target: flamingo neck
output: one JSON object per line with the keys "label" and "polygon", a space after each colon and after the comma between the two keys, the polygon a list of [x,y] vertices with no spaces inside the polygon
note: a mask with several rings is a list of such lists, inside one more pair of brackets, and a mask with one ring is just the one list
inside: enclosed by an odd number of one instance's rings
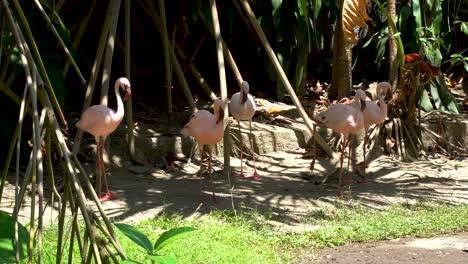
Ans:
{"label": "flamingo neck", "polygon": [[115,92],[117,103],[117,110],[115,116],[119,120],[123,118],[124,114],[124,107],[122,99],[119,93],[119,91],[120,85],[116,85],[115,88]]}

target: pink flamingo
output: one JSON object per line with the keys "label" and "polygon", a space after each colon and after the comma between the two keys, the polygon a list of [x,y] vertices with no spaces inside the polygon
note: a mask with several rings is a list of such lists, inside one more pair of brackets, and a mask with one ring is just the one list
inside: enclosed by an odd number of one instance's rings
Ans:
{"label": "pink flamingo", "polygon": [[[229,106],[231,113],[237,121],[239,130],[240,142],[241,171],[238,176],[241,178],[247,178],[252,177],[255,179],[260,180],[261,176],[257,173],[255,161],[255,153],[253,149],[253,141],[252,136],[251,121],[256,111],[257,107],[253,97],[249,92],[249,85],[247,81],[242,81],[240,88],[240,92],[235,93],[231,98]],[[254,165],[254,171],[252,175],[245,177],[243,173],[243,155],[242,146],[243,146],[241,130],[240,123],[243,120],[248,120],[250,133],[249,134],[249,139]]]}
{"label": "pink flamingo", "polygon": [[194,137],[199,146],[200,150],[203,150],[203,145],[208,145],[209,151],[208,173],[210,177],[211,189],[213,197],[213,201],[215,204],[217,203],[214,189],[214,184],[211,170],[212,170],[211,164],[212,158],[212,144],[216,144],[223,138],[224,132],[223,118],[224,118],[223,112],[225,105],[222,99],[216,99],[213,105],[214,111],[214,115],[208,111],[202,110],[195,112],[191,117],[189,121],[180,132],[185,136],[190,136]]}
{"label": "pink flamingo", "polygon": [[[125,92],[124,102],[131,94],[130,81],[126,78],[122,77],[117,80],[115,84],[115,93],[117,100],[117,110],[116,112],[112,109],[104,105],[94,105],[85,110],[82,115],[80,120],[76,124],[77,127],[93,135],[95,138],[97,145],[97,156],[98,160],[97,165],[97,176],[98,196],[101,201],[105,201],[110,199],[115,195],[109,191],[105,172],[103,154],[106,137],[114,131],[120,124],[124,116],[124,107],[122,99],[119,93],[119,88],[122,88]],[[106,187],[106,195],[102,197],[102,182],[103,180]]]}
{"label": "pink flamingo", "polygon": [[374,124],[379,124],[383,122],[387,118],[388,107],[385,99],[392,95],[392,89],[390,83],[386,82],[379,82],[376,89],[378,100],[376,101],[372,101],[366,96],[365,92],[360,89],[356,92],[356,95],[354,99],[365,100],[366,104],[366,108],[363,112],[364,118],[364,128],[365,130],[363,148],[363,162],[357,166],[364,168],[363,169],[364,179],[363,177],[362,183],[367,183],[367,179],[365,177],[365,169],[369,166],[366,162],[366,154],[367,136],[369,127]]}
{"label": "pink flamingo", "polygon": [[[345,147],[347,141],[350,141],[353,134],[357,134],[364,128],[364,121],[363,112],[366,107],[366,104],[364,100],[360,100],[355,104],[350,104],[342,103],[332,104],[328,109],[317,114],[317,116],[312,116],[312,119],[320,126],[324,126],[333,130],[334,131],[343,135],[342,148],[340,158],[340,172],[338,180],[338,196],[341,196],[341,182],[343,162],[343,156]],[[313,162],[311,165],[311,169],[313,169]],[[347,139],[348,135],[352,135]]]}

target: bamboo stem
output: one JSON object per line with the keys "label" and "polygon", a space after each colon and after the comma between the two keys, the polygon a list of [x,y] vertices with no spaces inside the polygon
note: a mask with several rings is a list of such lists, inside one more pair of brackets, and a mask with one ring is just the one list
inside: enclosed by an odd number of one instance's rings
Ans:
{"label": "bamboo stem", "polygon": [[176,51],[178,55],[178,57],[182,59],[183,63],[187,66],[184,66],[191,72],[195,79],[200,85],[206,94],[206,95],[210,97],[211,101],[217,99],[217,97],[214,93],[201,74],[196,68],[194,64],[192,62],[188,62],[187,58],[184,52],[181,47],[177,44],[175,44]]}
{"label": "bamboo stem", "polygon": [[106,45],[104,61],[102,77],[101,90],[101,97],[100,104],[107,106],[108,104],[109,88],[111,69],[113,57],[115,42],[117,28],[121,3],[121,0],[110,1],[110,6],[109,6],[111,14],[112,19],[111,19],[109,31]]}
{"label": "bamboo stem", "polygon": [[[183,71],[172,47],[171,46],[170,51],[171,60],[174,66],[175,73],[179,80],[179,84],[181,85],[182,89],[192,112],[198,111],[194,101],[189,87],[184,75]],[[156,9],[153,4],[150,0],[145,1],[140,3],[143,7],[144,11],[150,16],[158,31],[162,39],[162,26],[160,22],[161,21]],[[143,6],[146,1],[147,6]]]}
{"label": "bamboo stem", "polygon": [[48,28],[50,28],[54,36],[55,36],[66,55],[68,60],[70,61],[78,76],[83,84],[86,85],[86,81],[72,56],[64,42],[55,28],[50,19],[44,10],[42,6],[39,1],[40,0],[33,0],[36,5],[36,6],[45,20],[46,20]]}
{"label": "bamboo stem", "polygon": [[[221,40],[223,53],[225,58],[226,58],[229,65],[239,86],[240,86],[243,80],[242,76],[229,49],[222,36],[219,36]],[[199,14],[203,21],[206,28],[207,28],[214,38],[216,38],[214,31],[209,27],[205,17],[204,17],[202,12],[200,10],[200,14]]]}
{"label": "bamboo stem", "polygon": [[[101,64],[104,51],[110,28],[113,13],[112,12],[112,5],[113,4],[109,3],[107,14],[102,30],[93,66],[91,71],[91,75],[88,83],[85,97],[83,105],[83,111],[87,109],[90,106],[92,99],[96,82]],[[83,132],[81,129],[77,128],[77,131],[74,139],[74,143],[72,151],[72,155],[77,155],[80,148],[80,145]]]}
{"label": "bamboo stem", "polygon": [[[247,0],[240,0],[243,7],[249,19],[251,24],[254,28],[262,43],[264,47],[266,52],[269,57],[281,80],[283,84],[290,96],[300,115],[303,119],[306,125],[311,133],[315,133],[313,128],[313,124],[301,104],[286,76],[276,56],[263,31],[259,25],[251,8]],[[314,134],[314,138],[317,142],[327,154],[330,157],[334,158],[334,153],[318,133]]]}
{"label": "bamboo stem", "polygon": [[100,264],[101,260],[99,256],[99,250],[97,246],[96,239],[97,233],[96,233],[94,224],[91,220],[89,213],[91,210],[88,205],[87,201],[77,177],[73,168],[72,163],[71,156],[75,156],[69,151],[62,133],[56,121],[54,112],[51,110],[50,105],[51,105],[49,99],[45,93],[40,90],[40,97],[43,107],[47,108],[48,120],[50,125],[54,131],[59,146],[64,156],[67,167],[68,172],[71,176],[73,191],[77,194],[76,199],[77,200],[81,210],[81,212],[85,221],[87,229],[90,233],[91,244],[94,254],[96,262]]}
{"label": "bamboo stem", "polygon": [[164,0],[158,0],[159,6],[159,10],[161,23],[161,27],[162,33],[161,31],[163,45],[166,81],[167,108],[167,113],[170,120],[171,120],[173,116],[172,97],[172,91],[171,93],[172,85],[172,68],[170,64],[170,45],[167,28],[166,17],[165,11]]}
{"label": "bamboo stem", "polygon": [[[97,1],[92,1],[91,6],[89,9],[88,13],[86,15],[82,20],[79,28],[77,32],[73,41],[72,46],[75,50],[79,45],[83,36],[92,14],[96,5]],[[64,77],[66,77],[68,73],[69,68],[71,61],[68,57],[67,60],[65,64],[63,73]]]}
{"label": "bamboo stem", "polygon": [[[53,105],[58,113],[61,121],[64,125],[66,129],[68,126],[55,94],[53,87],[49,78],[37,46],[27,20],[21,7],[18,0],[13,0],[15,6],[19,16],[27,34],[29,40],[31,41],[32,49],[36,57],[37,63],[39,64],[39,68],[45,81],[47,90],[51,97]],[[11,21],[11,27],[16,28],[17,26],[12,16]],[[4,7],[9,10],[6,1],[4,1]],[[23,37],[21,39],[17,39],[17,41],[22,41]],[[28,47],[28,52],[30,52],[29,49]]]}
{"label": "bamboo stem", "polygon": [[[125,74],[127,78],[131,80],[131,21],[131,0],[125,0],[125,49],[124,47],[125,53]],[[132,97],[130,96],[127,100],[125,104],[125,111],[127,127],[127,137],[130,157],[132,160],[136,160],[135,145],[135,139],[133,131],[134,129],[133,118]]]}

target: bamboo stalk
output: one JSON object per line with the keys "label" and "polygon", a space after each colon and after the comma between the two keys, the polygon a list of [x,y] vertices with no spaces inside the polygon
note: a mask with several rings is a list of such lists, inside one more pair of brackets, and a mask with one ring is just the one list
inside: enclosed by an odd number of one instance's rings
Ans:
{"label": "bamboo stalk", "polygon": [[164,58],[166,83],[167,108],[167,113],[170,121],[173,116],[172,97],[172,91],[171,93],[172,85],[172,68],[170,62],[170,45],[167,28],[166,16],[165,11],[164,0],[158,0],[159,5],[159,9],[161,24],[161,31],[164,54]]}
{"label": "bamboo stalk", "polygon": [[[187,60],[185,60],[184,72],[185,71],[185,67],[190,64],[193,64],[193,61],[198,53],[198,52],[202,46],[208,34],[208,32],[205,32],[198,42],[190,57],[189,56]],[[175,37],[175,35],[172,36]],[[200,10],[199,12],[201,13]],[[175,34],[175,31],[174,32]]]}
{"label": "bamboo stalk", "polygon": [[[0,66],[2,66],[2,69],[0,73],[0,82],[4,82],[3,81],[6,75],[8,68],[9,64],[10,66],[11,56],[13,54],[15,45],[11,45],[11,46],[8,52],[6,54],[5,61],[2,65],[1,63],[2,61],[0,56]],[[2,38],[1,38],[2,40],[4,39]],[[4,34],[3,32],[2,35]],[[1,57],[1,53],[0,55]],[[12,75],[14,75],[13,73]]]}
{"label": "bamboo stalk", "polygon": [[[107,14],[102,30],[93,66],[91,71],[91,75],[88,83],[85,97],[83,105],[83,111],[87,109],[90,106],[94,91],[94,89],[97,79],[103,56],[107,38],[109,33],[112,16],[113,15],[112,10],[112,6],[110,2],[109,4]],[[77,155],[79,150],[83,131],[77,127],[77,131],[74,139],[74,143],[72,151],[72,155]]]}
{"label": "bamboo stalk", "polygon": [[115,43],[116,33],[118,22],[120,8],[121,4],[121,0],[115,0],[110,2],[110,6],[109,6],[112,18],[110,23],[109,34],[106,45],[104,61],[102,77],[101,90],[101,98],[100,103],[106,106],[108,105],[108,101],[110,77],[114,49]]}
{"label": "bamboo stalk", "polygon": [[[239,86],[240,86],[243,81],[242,75],[241,74],[229,49],[221,35],[220,37],[222,45],[222,48],[225,59],[226,58],[229,65]],[[203,21],[205,26],[212,35],[215,39],[216,37],[214,31],[209,27],[207,22],[206,19],[201,11],[198,12],[201,14],[199,14]]]}
{"label": "bamboo stalk", "polygon": [[48,112],[47,110],[49,124],[52,128],[54,130],[58,145],[61,149],[64,156],[68,171],[72,180],[71,185],[73,187],[73,191],[77,194],[76,199],[78,202],[82,214],[86,224],[87,229],[90,233],[91,244],[94,254],[97,263],[101,264],[101,260],[99,256],[99,250],[97,246],[96,239],[96,235],[94,223],[92,222],[89,214],[90,210],[87,201],[77,177],[73,168],[72,163],[71,156],[74,156],[69,151],[62,133],[56,121],[54,112],[51,109],[51,105],[48,97],[43,91],[39,90],[40,94],[40,97],[43,107],[47,108]]}
{"label": "bamboo stalk", "polygon": [[39,1],[40,0],[33,0],[36,5],[36,6],[45,20],[46,20],[48,28],[50,28],[54,36],[55,36],[66,55],[68,60],[70,61],[78,76],[83,84],[86,85],[86,81],[71,54],[67,47],[52,23],[50,19],[44,10],[42,6]]}
{"label": "bamboo stalk", "polygon": [[[125,53],[124,51],[125,57],[125,74],[127,78],[131,80],[131,35],[131,0],[125,0]],[[133,131],[134,129],[133,118],[132,97],[130,96],[125,104],[125,111],[127,127],[127,136],[129,151],[130,158],[133,160],[137,160],[135,149],[135,139]]]}
{"label": "bamboo stalk", "polygon": [[[32,50],[36,57],[37,63],[39,64],[39,68],[45,81],[47,90],[51,97],[53,105],[58,113],[60,119],[66,129],[68,126],[55,94],[53,87],[49,78],[43,62],[40,53],[36,44],[27,20],[21,7],[18,0],[13,0],[15,6],[22,23],[32,46]],[[12,15],[10,22],[12,29],[17,27]],[[9,9],[5,0],[4,1],[4,6],[6,11],[8,8],[8,13],[10,13]],[[21,39],[17,39],[18,42],[25,38],[23,36]],[[19,48],[22,50],[24,48]],[[28,50],[29,53],[29,47]]]}
{"label": "bamboo stalk", "polygon": [[[173,48],[171,46],[170,50],[170,54],[172,63],[173,63],[175,72],[184,93],[184,94],[192,112],[198,111],[193,98],[190,89],[186,80],[182,69],[175,55]],[[144,10],[152,20],[162,38],[162,26],[160,22],[161,21],[156,9],[153,4],[150,0],[139,2],[142,6]],[[144,6],[144,2],[146,2],[147,6]]]}
{"label": "bamboo stalk", "polygon": [[79,172],[87,187],[94,201],[96,206],[101,214],[101,215],[108,230],[107,231],[103,230],[106,235],[111,241],[111,242],[115,247],[122,258],[126,258],[125,254],[120,244],[114,231],[113,226],[106,214],[94,189],[91,183],[88,178],[84,169],[79,161],[76,156],[73,155],[72,158],[76,167],[77,167]]}
{"label": "bamboo stalk", "polygon": [[[72,47],[76,49],[79,45],[83,36],[92,14],[96,5],[97,1],[92,1],[91,6],[89,9],[88,13],[86,15],[82,20],[78,30],[73,41],[72,46]],[[67,60],[65,64],[63,74],[64,78],[67,76],[69,68],[71,62],[69,58],[67,56]]]}
{"label": "bamboo stalk", "polygon": [[[243,7],[249,19],[252,26],[253,26],[263,45],[267,54],[268,55],[282,82],[287,91],[290,96],[300,115],[303,119],[306,125],[311,133],[315,133],[312,122],[305,111],[300,102],[286,76],[276,56],[263,31],[259,25],[251,8],[247,0],[240,0]],[[318,133],[314,135],[314,139],[318,141],[317,142],[327,154],[330,157],[334,158],[334,153]],[[242,14],[242,12],[238,11]]]}
{"label": "bamboo stalk", "polygon": [[[210,4],[213,23],[217,57],[219,73],[220,87],[221,99],[225,102],[227,102],[227,89],[226,78],[225,65],[224,61],[222,40],[217,9],[216,4],[216,0],[210,0]],[[229,174],[230,170],[230,154],[231,146],[232,142],[230,140],[229,127],[227,130],[225,129],[223,138],[224,162],[223,164],[224,168],[223,173],[226,177],[230,178]],[[223,120],[224,126],[226,129],[228,115],[229,114],[227,105],[224,109],[224,118]]]}
{"label": "bamboo stalk", "polygon": [[194,64],[191,62],[188,63],[186,55],[178,44],[175,44],[176,51],[178,55],[186,65],[186,66],[191,73],[198,82],[206,94],[207,95],[209,96],[211,100],[213,100],[217,99],[217,97],[214,93],[201,74],[196,68]]}

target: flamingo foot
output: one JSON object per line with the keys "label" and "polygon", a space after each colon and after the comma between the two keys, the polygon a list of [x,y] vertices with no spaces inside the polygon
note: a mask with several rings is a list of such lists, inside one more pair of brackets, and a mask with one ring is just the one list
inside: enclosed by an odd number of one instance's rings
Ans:
{"label": "flamingo foot", "polygon": [[243,172],[240,173],[236,175],[238,178],[244,179],[249,177],[245,176]]}
{"label": "flamingo foot", "polygon": [[118,195],[114,193],[108,192],[103,196],[99,197],[99,199],[102,203],[103,202],[114,199],[114,198],[118,197]]}
{"label": "flamingo foot", "polygon": [[313,172],[315,164],[315,160],[313,160],[310,165],[310,170]]}
{"label": "flamingo foot", "polygon": [[255,179],[256,180],[260,180],[263,178],[257,173],[256,169],[249,177],[251,177]]}

